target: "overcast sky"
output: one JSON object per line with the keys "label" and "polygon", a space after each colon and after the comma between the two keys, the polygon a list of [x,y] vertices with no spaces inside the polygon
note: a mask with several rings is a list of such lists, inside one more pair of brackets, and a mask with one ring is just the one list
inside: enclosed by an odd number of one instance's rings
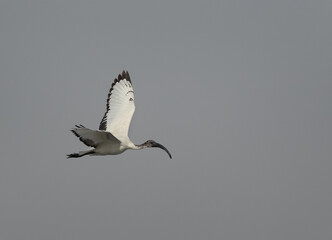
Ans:
{"label": "overcast sky", "polygon": [[[110,239],[131,240],[200,240],[204,239],[249,240],[274,240],[287,239],[298,240],[329,239],[332,235],[332,48],[332,1],[249,0],[203,1],[19,1],[1,0],[0,6],[0,238],[8,240]],[[105,110],[107,94],[113,80],[124,69],[129,71],[135,91],[136,110],[130,130],[130,139],[138,145],[151,138],[167,147],[173,155],[172,161],[161,149],[129,150],[120,155],[66,160],[66,154],[87,149],[69,130],[77,123],[97,130]]]}

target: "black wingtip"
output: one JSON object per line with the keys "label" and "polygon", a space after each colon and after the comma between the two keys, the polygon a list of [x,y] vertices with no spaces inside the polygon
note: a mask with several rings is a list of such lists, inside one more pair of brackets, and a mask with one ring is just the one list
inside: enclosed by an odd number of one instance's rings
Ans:
{"label": "black wingtip", "polygon": [[123,70],[122,73],[122,75],[119,74],[119,79],[120,77],[122,78],[118,80],[120,81],[121,79],[125,79],[131,83],[131,81],[129,73],[127,70]]}

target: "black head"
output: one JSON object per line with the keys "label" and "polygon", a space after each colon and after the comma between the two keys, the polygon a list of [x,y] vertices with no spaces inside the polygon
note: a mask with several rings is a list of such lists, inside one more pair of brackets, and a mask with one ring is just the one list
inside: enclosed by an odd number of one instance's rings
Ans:
{"label": "black head", "polygon": [[149,140],[147,141],[143,144],[144,146],[153,148],[154,147],[160,148],[167,152],[167,153],[172,160],[172,157],[168,150],[162,145],[158,143],[153,140]]}

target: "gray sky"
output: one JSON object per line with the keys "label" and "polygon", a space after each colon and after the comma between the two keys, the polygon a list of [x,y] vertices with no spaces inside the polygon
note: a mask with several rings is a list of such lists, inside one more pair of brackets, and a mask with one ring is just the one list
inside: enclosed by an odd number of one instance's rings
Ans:
{"label": "gray sky", "polygon": [[[111,239],[138,240],[167,239],[199,240],[203,239],[252,240],[271,240],[290,239],[295,240],[330,239],[332,232],[332,162],[332,79],[332,1],[262,1],[256,0],[240,1],[12,1],[2,0],[0,4],[0,153],[0,238],[8,240]],[[86,148],[69,130],[76,124],[82,124],[96,130],[105,110],[106,98],[111,82],[124,68],[130,72],[135,92],[136,111],[131,126],[130,137],[137,145],[151,138],[165,145],[173,155],[173,161],[161,150],[128,151],[118,156],[95,157],[67,160],[64,155]]]}

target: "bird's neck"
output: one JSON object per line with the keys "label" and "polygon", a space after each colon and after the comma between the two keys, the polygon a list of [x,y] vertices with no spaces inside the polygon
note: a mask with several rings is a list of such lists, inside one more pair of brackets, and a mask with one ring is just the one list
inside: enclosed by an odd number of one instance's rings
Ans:
{"label": "bird's neck", "polygon": [[135,145],[128,137],[128,139],[122,142],[122,143],[125,147],[125,148],[129,149],[138,150],[148,147],[145,144],[145,143],[139,145]]}
{"label": "bird's neck", "polygon": [[135,145],[135,149],[140,150],[138,149],[143,149],[147,147],[145,143],[139,145]]}
{"label": "bird's neck", "polygon": [[144,148],[144,146],[142,145],[136,145],[130,141],[130,143],[129,141],[126,145],[128,149],[138,150]]}

